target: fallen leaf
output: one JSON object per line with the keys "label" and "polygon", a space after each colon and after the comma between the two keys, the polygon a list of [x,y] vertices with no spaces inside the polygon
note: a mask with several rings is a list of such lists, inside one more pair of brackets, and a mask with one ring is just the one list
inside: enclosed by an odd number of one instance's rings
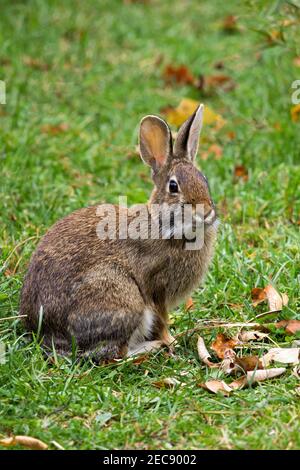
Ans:
{"label": "fallen leaf", "polygon": [[26,66],[39,70],[43,71],[47,71],[51,68],[49,64],[42,62],[41,60],[26,56],[26,57],[23,58],[23,62]]}
{"label": "fallen leaf", "polygon": [[213,393],[217,393],[220,392],[227,396],[232,392],[232,388],[226,384],[227,383],[221,380],[209,380],[204,383],[199,384],[198,386]]}
{"label": "fallen leaf", "polygon": [[227,136],[230,140],[234,140],[236,137],[236,133],[233,131],[228,131],[226,135],[227,135]]}
{"label": "fallen leaf", "polygon": [[191,298],[190,298],[186,301],[185,306],[185,310],[188,311],[192,309],[193,309],[194,305],[193,299]]}
{"label": "fallen leaf", "polygon": [[238,31],[237,22],[237,17],[233,15],[229,15],[225,17],[222,23],[222,27],[223,31],[230,33],[232,33]]}
{"label": "fallen leaf", "polygon": [[284,34],[282,30],[274,30],[270,31],[264,32],[265,34],[266,40],[269,45],[272,46],[276,45],[285,41],[284,36]]}
{"label": "fallen leaf", "polygon": [[271,369],[267,369],[251,371],[247,372],[247,380],[249,383],[253,383],[257,382],[262,381],[276,377],[286,372],[286,368],[273,368]]}
{"label": "fallen leaf", "polygon": [[285,307],[288,303],[288,296],[285,294],[279,294],[276,290],[272,285],[269,285],[264,288],[255,288],[251,290],[252,302],[254,307],[266,300],[268,301],[269,307],[270,312],[281,311],[284,305]]}
{"label": "fallen leaf", "polygon": [[216,338],[213,342],[210,349],[214,350],[219,358],[224,359],[224,355],[226,350],[230,349],[234,349],[234,348],[238,343],[237,339],[233,338],[228,338],[225,334],[221,333],[219,333]]}
{"label": "fallen leaf", "polygon": [[49,125],[51,124],[43,125],[41,128],[41,132],[53,135],[57,135],[57,134],[65,132],[69,129],[69,125],[66,123],[61,123],[57,125]]}
{"label": "fallen leaf", "polygon": [[255,330],[253,331],[243,331],[239,333],[238,338],[241,342],[248,342],[253,340],[255,341],[259,341],[269,337],[267,333],[260,332],[260,331]]}
{"label": "fallen leaf", "polygon": [[233,390],[239,390],[244,388],[250,385],[252,385],[258,382],[273,378],[283,374],[287,370],[284,368],[272,368],[274,369],[248,371],[246,375],[235,380],[228,385]]}
{"label": "fallen leaf", "polygon": [[186,65],[182,65],[174,66],[170,64],[165,67],[165,68],[163,72],[163,77],[166,83],[168,84],[172,83],[183,84],[190,84],[190,85],[194,83],[195,79],[193,75]]}
{"label": "fallen leaf", "polygon": [[216,144],[212,144],[208,149],[208,150],[201,153],[201,159],[206,161],[210,154],[214,155],[215,160],[217,160],[221,159],[223,152],[223,151],[222,147]]}
{"label": "fallen leaf", "polygon": [[236,363],[237,369],[238,369],[245,372],[250,371],[252,371],[256,369],[263,369],[264,365],[263,363],[258,356],[246,356],[244,357],[236,357]]}
{"label": "fallen leaf", "polygon": [[[169,106],[165,108],[161,109],[161,113],[165,115],[167,120],[169,123],[178,127],[191,116],[200,104],[200,102],[187,98],[183,98],[179,104],[176,108]],[[206,105],[204,108],[204,123],[210,125],[215,124],[219,130],[225,123],[225,121],[222,116],[216,113],[210,108]]]}
{"label": "fallen leaf", "polygon": [[300,321],[298,320],[282,320],[282,321],[275,323],[275,327],[278,328],[284,328],[287,334],[293,335],[299,331],[300,331]]}
{"label": "fallen leaf", "polygon": [[232,90],[236,87],[236,83],[234,81],[230,76],[223,74],[218,74],[214,75],[209,75],[205,76],[201,75],[195,83],[196,88],[201,91],[205,93],[210,94],[220,90],[224,92],[228,92]]}
{"label": "fallen leaf", "polygon": [[211,359],[211,357],[205,345],[203,338],[200,336],[198,336],[197,346],[198,352],[199,357],[203,363],[210,367],[218,367],[218,364],[213,363],[210,359]]}
{"label": "fallen leaf", "polygon": [[18,445],[29,448],[33,450],[46,450],[49,446],[40,440],[32,437],[19,435],[21,436],[13,436],[6,438],[0,440],[0,445],[4,446],[5,447],[9,447]]}
{"label": "fallen leaf", "polygon": [[247,180],[248,182],[249,177],[247,168],[243,165],[236,165],[234,169],[234,179],[236,180],[241,179],[246,182]]}
{"label": "fallen leaf", "polygon": [[173,388],[176,386],[182,384],[176,378],[168,377],[169,378],[165,378],[159,381],[152,382],[153,385],[158,388]]}
{"label": "fallen leaf", "polygon": [[295,58],[294,57],[293,63],[296,67],[300,67],[300,56],[299,56]]}
{"label": "fallen leaf", "polygon": [[291,118],[293,122],[295,122],[299,121],[300,113],[300,104],[296,104],[298,105],[293,106],[290,111],[291,113]]}
{"label": "fallen leaf", "polygon": [[139,365],[144,362],[148,360],[149,358],[149,354],[147,353],[145,354],[141,354],[135,357],[133,361],[132,360],[132,364],[137,365]]}
{"label": "fallen leaf", "polygon": [[278,362],[288,364],[299,364],[299,354],[300,348],[272,348],[261,358],[262,362],[263,363],[265,367],[272,363],[273,362]]}

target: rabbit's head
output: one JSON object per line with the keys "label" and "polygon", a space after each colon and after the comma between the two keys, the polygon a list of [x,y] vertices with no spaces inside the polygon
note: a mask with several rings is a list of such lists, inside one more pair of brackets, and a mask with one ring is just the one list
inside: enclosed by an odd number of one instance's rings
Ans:
{"label": "rabbit's head", "polygon": [[152,175],[155,186],[150,201],[151,203],[160,204],[167,203],[168,205],[175,204],[182,205],[189,204],[195,207],[200,205],[203,209],[202,215],[205,225],[211,225],[216,219],[215,207],[211,198],[207,178],[194,166],[194,161],[197,153],[200,133],[203,121],[203,112],[204,108],[201,104],[194,113],[180,128],[173,148],[172,136],[170,129],[167,123],[162,119],[156,116],[152,115],[147,116],[142,119],[140,127],[140,151],[143,161],[152,168]]}

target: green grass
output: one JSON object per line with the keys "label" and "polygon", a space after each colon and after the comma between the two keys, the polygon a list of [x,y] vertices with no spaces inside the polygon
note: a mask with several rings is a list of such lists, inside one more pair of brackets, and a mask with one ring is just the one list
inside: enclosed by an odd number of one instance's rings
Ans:
{"label": "green grass", "polygon": [[[7,363],[0,365],[0,434],[30,434],[50,444],[54,440],[67,449],[110,449],[115,448],[162,449],[294,449],[300,447],[299,422],[299,398],[295,391],[297,380],[290,372],[280,378],[235,393],[228,398],[209,394],[196,385],[211,376],[211,371],[202,366],[196,355],[196,335],[182,336],[173,358],[161,351],[139,365],[125,362],[104,367],[73,364],[69,360],[45,361],[37,343],[26,344],[19,319],[2,320],[17,314],[19,294],[27,264],[38,240],[56,220],[77,208],[101,201],[117,202],[119,194],[128,194],[129,204],[146,201],[152,186],[149,171],[134,154],[139,119],[146,114],[157,113],[167,105],[177,106],[184,96],[203,101],[226,119],[226,125],[217,133],[212,126],[205,126],[198,162],[209,179],[213,196],[218,205],[222,222],[214,261],[204,285],[193,293],[195,308],[187,314],[182,307],[172,313],[172,332],[177,333],[192,327],[201,319],[227,319],[231,321],[248,321],[259,311],[251,306],[251,287],[267,285],[271,278],[279,290],[288,294],[289,304],[278,318],[299,318],[299,284],[300,276],[299,231],[300,187],[300,122],[292,122],[290,114],[293,81],[300,78],[300,69],[293,65],[293,59],[299,55],[299,8],[283,2],[157,1],[129,3],[118,1],[2,1],[1,7],[0,57],[1,77],[7,85],[7,104],[0,106],[1,223],[0,334],[7,348]],[[161,76],[165,64],[186,64],[194,74],[215,74],[214,63],[224,62],[224,73],[229,74],[238,85],[233,91],[205,96],[187,86],[166,86]],[[220,27],[223,18],[231,13],[238,16],[239,31],[232,34],[224,33]],[[173,390],[154,388],[152,382],[171,376],[186,384]],[[214,142],[223,148],[222,158],[201,160],[201,155]],[[239,163],[248,168],[249,181],[233,181],[234,168]],[[43,126],[68,123],[68,130],[53,135],[42,130]],[[267,41],[267,33],[283,30],[283,38],[271,43]],[[289,345],[295,338],[277,335],[272,337],[278,344]],[[208,344],[218,331],[203,332]],[[286,18],[298,23],[283,26]],[[230,131],[236,132],[233,141],[227,136]]]}

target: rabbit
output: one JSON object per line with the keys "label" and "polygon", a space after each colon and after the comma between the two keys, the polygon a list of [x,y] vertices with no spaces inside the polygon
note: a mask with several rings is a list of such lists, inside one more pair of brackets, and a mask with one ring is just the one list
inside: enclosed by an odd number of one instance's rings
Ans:
{"label": "rabbit", "polygon": [[[41,240],[31,259],[21,292],[20,311],[25,328],[30,332],[40,332],[45,350],[50,354],[54,347],[58,354],[69,355],[75,346],[80,357],[89,357],[98,362],[114,360],[142,352],[155,350],[165,345],[169,346],[175,341],[168,330],[168,311],[187,298],[204,277],[213,254],[218,224],[218,219],[206,177],[194,165],[203,119],[204,108],[201,104],[180,128],[174,146],[170,128],[164,120],[154,115],[145,116],[140,123],[139,147],[142,160],[151,167],[154,186],[150,199],[145,206],[151,221],[152,206],[160,205],[169,206],[176,203],[180,206],[200,204],[203,209],[202,223],[204,236],[202,248],[190,250],[186,249],[187,238],[176,239],[171,229],[169,238],[122,238],[118,235],[111,239],[100,239],[96,229],[99,219],[97,212],[102,206],[92,206],[79,209],[55,223]],[[121,206],[114,206],[118,216],[128,215],[130,222],[129,210]]]}

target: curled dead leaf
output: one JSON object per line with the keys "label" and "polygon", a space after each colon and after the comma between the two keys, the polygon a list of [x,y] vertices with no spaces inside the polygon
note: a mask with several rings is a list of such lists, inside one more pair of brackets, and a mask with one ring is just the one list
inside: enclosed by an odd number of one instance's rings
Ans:
{"label": "curled dead leaf", "polygon": [[285,373],[286,372],[286,368],[271,368],[273,369],[268,369],[249,371],[247,373],[247,380],[249,383],[253,383],[266,380],[269,379],[274,378]]}
{"label": "curled dead leaf", "polygon": [[211,357],[205,345],[205,343],[202,337],[200,336],[198,336],[197,346],[198,352],[199,357],[204,364],[210,367],[218,367],[218,364],[213,363],[210,359],[211,359]]}
{"label": "curled dead leaf", "polygon": [[49,446],[40,440],[32,437],[19,435],[21,436],[13,436],[5,438],[0,440],[0,445],[4,446],[5,447],[10,447],[18,445],[34,450],[46,450]]}

